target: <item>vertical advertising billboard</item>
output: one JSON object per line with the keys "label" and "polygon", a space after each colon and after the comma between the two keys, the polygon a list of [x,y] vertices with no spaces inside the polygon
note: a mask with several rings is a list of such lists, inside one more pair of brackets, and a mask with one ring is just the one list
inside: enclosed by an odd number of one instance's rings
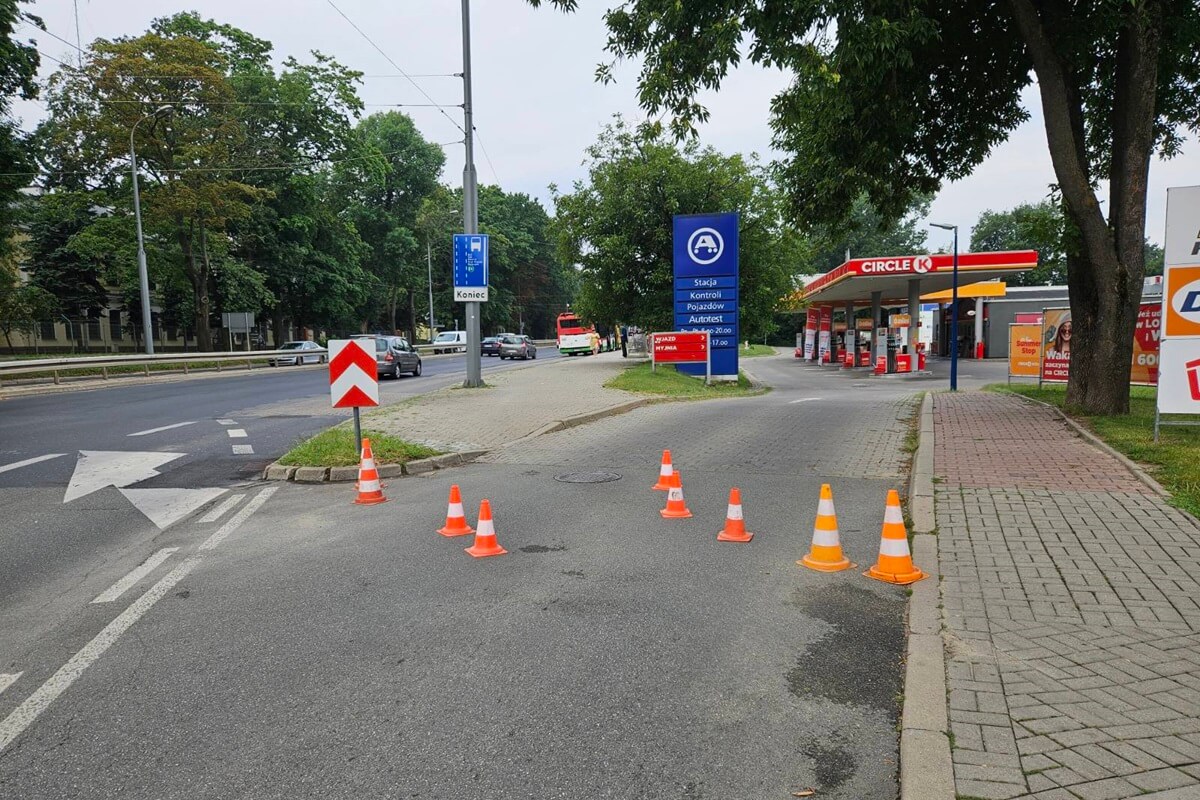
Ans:
{"label": "vertical advertising billboard", "polygon": [[[1167,221],[1165,239],[1165,259],[1161,350],[1158,374],[1157,410],[1159,414],[1200,414],[1200,186],[1167,189]],[[1156,441],[1159,424],[1156,418]]]}

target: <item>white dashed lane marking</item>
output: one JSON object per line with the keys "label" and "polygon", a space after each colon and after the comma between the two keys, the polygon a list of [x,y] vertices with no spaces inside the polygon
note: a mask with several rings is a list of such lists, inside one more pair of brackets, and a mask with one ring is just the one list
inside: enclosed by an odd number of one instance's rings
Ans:
{"label": "white dashed lane marking", "polygon": [[168,425],[127,434],[128,437],[138,437],[160,432],[174,429],[196,424],[196,421],[188,421],[169,425]]}
{"label": "white dashed lane marking", "polygon": [[215,522],[227,513],[241,501],[247,495],[243,494],[234,494],[226,499],[219,505],[210,511],[198,520],[198,523],[210,523]]}
{"label": "white dashed lane marking", "polygon": [[66,454],[58,453],[52,453],[0,466],[0,473],[18,469],[27,466],[60,457]]}
{"label": "white dashed lane marking", "polygon": [[229,438],[247,438],[248,434],[244,429],[235,428],[233,429],[227,429],[226,431]]}
{"label": "white dashed lane marking", "polygon": [[254,451],[253,446],[248,444],[233,444],[232,448],[234,455],[253,455]]}
{"label": "white dashed lane marking", "polygon": [[231,419],[218,419],[217,421],[219,424],[228,426],[230,425],[234,425],[237,423]]}
{"label": "white dashed lane marking", "polygon": [[7,674],[0,673],[0,695],[19,678],[24,673],[18,672],[19,673]]}

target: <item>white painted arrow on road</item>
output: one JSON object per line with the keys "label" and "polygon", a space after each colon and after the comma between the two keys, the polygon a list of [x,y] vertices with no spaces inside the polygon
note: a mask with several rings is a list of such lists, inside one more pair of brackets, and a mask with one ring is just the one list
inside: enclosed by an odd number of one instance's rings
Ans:
{"label": "white painted arrow on road", "polygon": [[64,504],[109,486],[124,487],[160,474],[156,468],[186,455],[186,453],[106,451],[80,451],[80,456],[64,496]]}
{"label": "white painted arrow on road", "polygon": [[186,489],[181,488],[135,489],[122,489],[121,493],[142,513],[161,530],[186,516],[227,491],[221,488]]}

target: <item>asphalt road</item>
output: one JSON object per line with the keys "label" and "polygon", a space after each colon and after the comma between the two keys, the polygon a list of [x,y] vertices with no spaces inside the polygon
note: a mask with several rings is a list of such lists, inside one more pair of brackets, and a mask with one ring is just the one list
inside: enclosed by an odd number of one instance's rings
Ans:
{"label": "asphalt road", "polygon": [[[0,674],[20,668],[9,665],[36,660],[37,647],[53,647],[79,623],[78,611],[117,579],[178,536],[169,525],[155,524],[145,511],[165,523],[181,510],[220,494],[223,501],[256,484],[264,467],[300,440],[347,417],[329,408],[327,368],[311,366],[201,377],[178,382],[112,386],[98,389],[0,400],[0,554]],[[423,376],[381,381],[381,399],[384,404],[460,382],[464,378],[465,356],[425,359]],[[124,496],[106,483],[134,473],[140,477],[134,492]],[[484,371],[510,368],[518,363],[484,358]],[[559,357],[555,348],[542,348],[534,365]],[[93,470],[81,471],[82,453],[92,454]],[[84,622],[80,636],[93,628]]]}
{"label": "asphalt road", "polygon": [[[246,487],[233,515],[207,523],[189,518],[159,534],[153,546],[180,548],[113,607],[87,602],[120,574],[79,578],[88,589],[62,592],[53,607],[67,608],[53,633],[10,647],[40,608],[35,598],[0,618],[0,673],[23,673],[0,697],[0,795],[25,798],[345,797],[786,799],[810,787],[822,798],[895,798],[905,591],[860,576],[876,555],[885,491],[903,483],[900,447],[917,382],[862,379],[779,359],[750,362],[776,390],[753,399],[658,405],[516,445],[464,469],[390,482],[383,506],[355,507],[345,485]],[[491,498],[504,557],[476,561],[461,552],[467,541],[437,537],[451,481],[462,485],[471,521],[480,497]],[[801,569],[793,562],[807,550],[819,484],[833,483],[844,547],[860,569],[830,575]],[[662,521],[663,494],[650,491],[662,448],[671,447],[694,519]],[[730,486],[741,487],[752,544],[715,542]],[[615,472],[617,481],[581,484],[555,479],[578,470]],[[36,508],[26,508],[23,538],[37,542]],[[114,504],[111,488],[71,501]],[[75,538],[91,542],[108,534],[81,527]],[[61,504],[62,481],[46,497]]]}

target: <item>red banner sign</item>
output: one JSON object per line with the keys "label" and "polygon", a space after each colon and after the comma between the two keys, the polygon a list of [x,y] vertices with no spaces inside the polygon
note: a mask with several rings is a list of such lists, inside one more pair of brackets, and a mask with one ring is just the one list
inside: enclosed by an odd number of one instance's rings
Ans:
{"label": "red banner sign", "polygon": [[704,363],[708,361],[708,336],[706,332],[683,332],[657,333],[653,335],[653,361],[660,363]]}

